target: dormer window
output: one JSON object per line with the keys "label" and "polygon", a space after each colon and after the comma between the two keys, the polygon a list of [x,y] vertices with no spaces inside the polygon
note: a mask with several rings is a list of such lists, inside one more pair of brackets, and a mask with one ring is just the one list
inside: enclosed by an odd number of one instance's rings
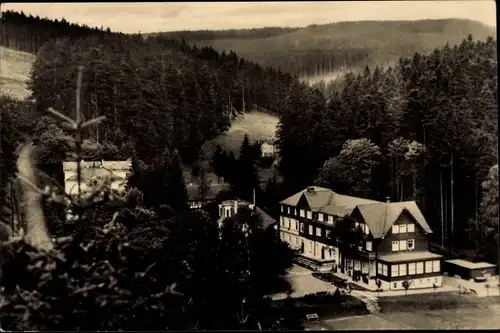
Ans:
{"label": "dormer window", "polygon": [[392,234],[398,234],[399,232],[399,225],[393,225],[392,228]]}
{"label": "dormer window", "polygon": [[307,211],[307,217],[308,219],[312,219],[312,212],[311,211]]}
{"label": "dormer window", "polygon": [[300,209],[300,217],[305,217],[305,211],[302,209]]}
{"label": "dormer window", "polygon": [[318,219],[319,221],[323,221],[323,213],[318,213]]}

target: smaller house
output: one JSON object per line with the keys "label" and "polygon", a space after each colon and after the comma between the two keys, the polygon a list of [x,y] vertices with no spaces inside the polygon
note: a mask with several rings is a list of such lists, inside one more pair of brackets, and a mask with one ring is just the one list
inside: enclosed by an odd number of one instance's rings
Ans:
{"label": "smaller house", "polygon": [[200,209],[204,207],[208,204],[214,201],[217,196],[220,192],[225,190],[229,190],[230,186],[228,183],[223,184],[212,184],[208,188],[207,192],[203,197],[200,192],[199,187],[195,184],[188,184],[187,186],[188,198],[188,202],[189,208],[194,210],[196,209]]}
{"label": "smaller house", "polygon": [[[128,175],[132,164],[131,159],[123,161],[86,161],[82,160],[80,163],[81,169],[81,190],[84,192],[92,186],[92,183],[100,181],[106,177],[110,177],[111,181],[111,188],[120,191],[124,191]],[[77,194],[78,189],[77,162],[73,161],[62,162],[63,164],[65,187],[65,192],[68,194]]]}
{"label": "smaller house", "polygon": [[264,211],[260,208],[254,204],[251,204],[243,200],[237,199],[233,200],[226,200],[219,204],[219,218],[218,223],[220,227],[225,218],[230,218],[238,213],[242,208],[246,208],[252,211],[259,216],[263,227],[266,229],[271,228],[277,229],[277,221]]}
{"label": "smaller house", "polygon": [[261,146],[261,157],[274,157],[278,154],[279,150],[275,139],[270,139],[268,140],[263,142]]}
{"label": "smaller house", "polygon": [[484,277],[488,278],[496,274],[496,265],[484,262],[476,262],[476,263],[461,259],[453,259],[451,260],[445,260],[443,267],[446,272],[451,276],[458,275],[465,279],[473,279],[479,277]]}

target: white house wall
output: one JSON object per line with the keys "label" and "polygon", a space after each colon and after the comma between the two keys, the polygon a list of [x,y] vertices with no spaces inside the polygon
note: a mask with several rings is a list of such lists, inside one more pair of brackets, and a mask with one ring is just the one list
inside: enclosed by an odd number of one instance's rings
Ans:
{"label": "white house wall", "polygon": [[[436,276],[434,277],[426,277],[415,279],[409,279],[410,284],[409,289],[416,289],[433,288],[433,283],[438,287],[442,287],[442,276]],[[403,281],[405,280],[395,281],[389,282],[381,280],[382,283],[381,288],[386,291],[389,290],[406,290],[403,286]]]}

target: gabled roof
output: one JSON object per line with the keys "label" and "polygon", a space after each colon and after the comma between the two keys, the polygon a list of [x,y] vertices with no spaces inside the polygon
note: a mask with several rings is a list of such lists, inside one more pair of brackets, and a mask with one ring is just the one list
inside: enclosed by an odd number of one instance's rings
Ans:
{"label": "gabled roof", "polygon": [[417,205],[414,201],[398,202],[392,202],[388,203],[345,195],[339,194],[329,189],[316,186],[312,186],[301,191],[280,202],[280,204],[295,206],[304,198],[312,211],[325,213],[330,215],[341,216],[351,215],[354,210],[358,209],[374,238],[381,238],[386,234],[404,211],[408,212],[416,221],[426,233],[433,233]]}
{"label": "gabled roof", "polygon": [[268,214],[262,210],[262,209],[257,206],[256,208],[255,206],[255,213],[259,216],[263,227],[266,229],[273,225],[274,224],[278,222]]}

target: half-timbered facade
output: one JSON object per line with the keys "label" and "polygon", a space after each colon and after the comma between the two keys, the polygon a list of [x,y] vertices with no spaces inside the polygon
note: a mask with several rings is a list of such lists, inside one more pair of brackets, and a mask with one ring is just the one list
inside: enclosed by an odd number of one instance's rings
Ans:
{"label": "half-timbered facade", "polygon": [[[382,288],[386,290],[403,289],[403,281],[409,281],[411,288],[422,288],[441,285],[441,256],[428,251],[429,243],[428,236],[432,231],[415,202],[383,202],[348,196],[339,194],[329,189],[312,186],[280,202],[281,215],[279,225],[280,238],[299,251],[299,260],[306,261],[319,270],[331,270],[334,266],[342,267],[346,274],[352,275],[356,272],[371,280],[378,279],[382,282]],[[341,253],[332,240],[336,217],[350,216],[364,232],[364,245],[348,255]]]}

